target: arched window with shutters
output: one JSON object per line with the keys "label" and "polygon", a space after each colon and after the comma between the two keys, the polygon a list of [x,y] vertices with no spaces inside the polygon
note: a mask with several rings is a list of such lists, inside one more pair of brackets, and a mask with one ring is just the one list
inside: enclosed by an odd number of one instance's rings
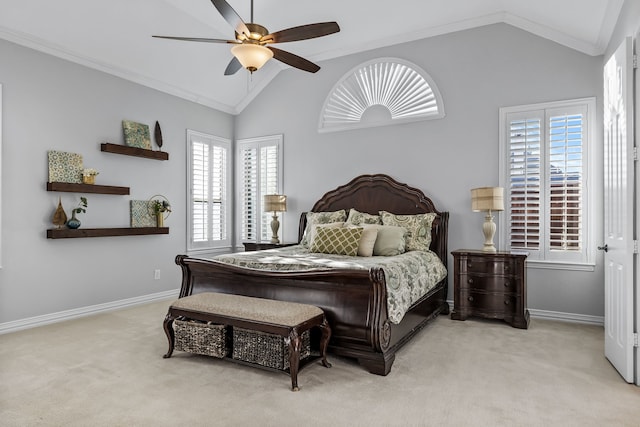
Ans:
{"label": "arched window with shutters", "polygon": [[416,65],[404,60],[395,58],[381,58],[361,64],[344,75],[332,89],[325,101],[319,120],[318,132],[328,132],[387,125],[405,122],[441,118],[445,115],[442,98],[436,84],[427,73]]}

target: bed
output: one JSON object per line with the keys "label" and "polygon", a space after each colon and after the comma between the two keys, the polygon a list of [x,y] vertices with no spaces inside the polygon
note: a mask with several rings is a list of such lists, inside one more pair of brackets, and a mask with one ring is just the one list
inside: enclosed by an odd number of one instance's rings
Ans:
{"label": "bed", "polygon": [[[230,264],[214,258],[209,259],[177,255],[176,262],[182,269],[181,297],[208,291],[251,296],[316,305],[324,310],[332,330],[329,352],[338,355],[355,359],[373,374],[386,375],[390,372],[397,351],[421,330],[428,322],[439,314],[448,314],[447,293],[447,273],[423,295],[419,295],[403,312],[400,320],[390,318],[388,306],[388,285],[384,267],[371,266],[355,269],[350,267],[322,268],[293,271],[265,270]],[[447,257],[448,212],[438,211],[431,200],[420,190],[398,182],[385,174],[360,175],[348,183],[328,192],[312,206],[311,212],[331,212],[354,209],[359,212],[376,215],[381,211],[402,215],[436,214],[432,224],[429,249],[447,270]],[[307,213],[300,216],[298,242],[303,240],[307,226]]]}

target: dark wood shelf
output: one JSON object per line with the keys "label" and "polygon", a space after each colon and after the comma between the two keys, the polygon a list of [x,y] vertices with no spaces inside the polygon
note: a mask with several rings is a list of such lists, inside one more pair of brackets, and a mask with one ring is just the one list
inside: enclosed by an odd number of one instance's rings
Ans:
{"label": "dark wood shelf", "polygon": [[47,182],[47,191],[69,192],[82,193],[93,193],[117,195],[130,195],[130,188],[128,187],[111,186],[91,184],[72,183],[54,182]]}
{"label": "dark wood shelf", "polygon": [[169,227],[144,227],[136,228],[127,227],[123,228],[87,228],[69,229],[65,228],[59,229],[47,229],[47,238],[51,239],[74,238],[102,237],[117,236],[148,235],[169,234]]}
{"label": "dark wood shelf", "polygon": [[101,143],[101,151],[106,152],[125,155],[148,158],[158,160],[168,160],[170,155],[166,152],[156,151],[123,145],[108,143]]}

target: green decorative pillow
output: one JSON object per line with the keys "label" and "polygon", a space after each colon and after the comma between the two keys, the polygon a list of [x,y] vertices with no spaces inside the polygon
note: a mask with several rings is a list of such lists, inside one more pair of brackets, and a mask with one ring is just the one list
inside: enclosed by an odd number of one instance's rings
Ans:
{"label": "green decorative pillow", "polygon": [[376,224],[382,224],[381,219],[379,215],[373,215],[366,213],[360,212],[353,208],[351,208],[346,221],[347,225],[353,225]]}
{"label": "green decorative pillow", "polygon": [[399,255],[405,252],[405,240],[406,230],[402,227],[379,225],[365,225],[364,229],[373,229],[377,230],[377,235],[373,250],[373,256],[392,256]]}
{"label": "green decorative pillow", "polygon": [[363,233],[363,228],[359,227],[318,227],[314,238],[310,246],[310,252],[317,253],[336,254],[340,255],[357,256],[359,244]]}
{"label": "green decorative pillow", "polygon": [[306,215],[307,223],[300,244],[305,247],[309,247],[311,241],[311,237],[313,226],[320,224],[336,223],[337,222],[344,223],[346,219],[346,213],[343,209],[338,211],[330,212],[307,212]]}
{"label": "green decorative pillow", "polygon": [[383,225],[401,226],[407,230],[406,241],[406,251],[416,250],[425,251],[429,250],[431,242],[431,236],[432,224],[437,215],[434,213],[430,213],[411,215],[397,215],[382,210],[380,213]]}

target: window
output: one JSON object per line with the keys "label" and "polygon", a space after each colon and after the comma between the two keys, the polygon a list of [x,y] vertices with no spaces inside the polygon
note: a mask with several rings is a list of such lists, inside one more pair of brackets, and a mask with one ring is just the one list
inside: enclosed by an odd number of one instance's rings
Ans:
{"label": "window", "polygon": [[256,241],[271,240],[270,229],[271,213],[265,212],[262,207],[264,194],[282,194],[283,186],[282,170],[283,158],[283,139],[282,135],[271,136],[239,140],[237,146],[236,166],[237,174],[236,188],[238,193],[236,206],[239,213],[239,231],[238,235],[240,240],[236,244],[246,241]]}
{"label": "window", "polygon": [[539,267],[558,268],[576,268],[580,265],[587,265],[586,269],[592,269],[594,256],[590,238],[591,233],[589,191],[590,162],[595,120],[595,98],[504,108],[500,109],[500,147],[502,160],[501,184],[505,189],[505,217],[502,223],[501,239],[506,250],[520,250],[529,252],[529,261],[545,263]]}
{"label": "window", "polygon": [[187,135],[189,167],[188,200],[188,239],[187,246],[189,250],[206,250],[231,247],[230,224],[231,212],[230,187],[230,150],[231,144],[229,140],[193,131],[188,129]]}
{"label": "window", "polygon": [[344,75],[327,96],[320,115],[318,132],[329,132],[394,124],[403,122],[441,118],[445,116],[442,98],[435,83],[427,73],[414,64],[397,58],[380,58],[361,64]]}

